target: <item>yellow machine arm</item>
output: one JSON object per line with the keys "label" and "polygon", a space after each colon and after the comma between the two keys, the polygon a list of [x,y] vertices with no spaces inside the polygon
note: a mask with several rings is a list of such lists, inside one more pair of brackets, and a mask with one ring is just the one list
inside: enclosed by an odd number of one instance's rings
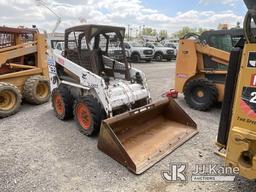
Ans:
{"label": "yellow machine arm", "polygon": [[1,49],[0,50],[0,68],[1,66],[1,65],[5,64],[8,60],[19,57],[30,54],[38,52],[37,51],[37,42],[32,42],[28,43],[20,44],[18,45],[9,47]]}

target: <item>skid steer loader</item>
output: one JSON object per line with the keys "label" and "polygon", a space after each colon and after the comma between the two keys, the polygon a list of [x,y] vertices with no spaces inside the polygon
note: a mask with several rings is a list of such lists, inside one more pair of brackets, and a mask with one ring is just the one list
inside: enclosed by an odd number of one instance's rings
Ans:
{"label": "skid steer loader", "polygon": [[[53,89],[52,92],[52,99],[53,107],[57,117],[62,120],[68,119],[74,117],[81,132],[88,136],[93,136],[100,132],[98,144],[99,149],[123,165],[136,174],[140,174],[160,160],[193,136],[197,133],[196,125],[192,119],[172,100],[165,100],[154,103],[151,103],[151,99],[147,84],[146,78],[143,72],[131,67],[127,62],[126,54],[123,44],[125,32],[125,28],[119,27],[96,25],[82,25],[67,29],[65,32],[65,50],[62,54],[53,51],[53,56],[49,60],[51,77]],[[123,56],[122,62],[114,60],[108,56],[108,50],[110,39],[121,45],[119,46]]]}
{"label": "skid steer loader", "polygon": [[199,36],[193,34],[191,35],[189,34],[179,41],[179,50],[177,58],[176,67],[175,90],[180,93],[184,93],[184,97],[187,104],[192,108],[197,110],[204,111],[209,110],[217,101],[221,102],[223,99],[225,85],[225,81],[230,54],[230,53],[210,46],[201,40]]}
{"label": "skid steer loader", "polygon": [[245,38],[242,29],[232,29],[230,30],[206,31],[202,35],[190,34],[185,35],[179,42],[179,50],[177,58],[176,66],[175,89],[180,93],[184,93],[184,97],[187,104],[192,108],[196,110],[205,111],[211,109],[216,102],[222,102],[223,100],[227,71],[231,49],[234,47],[239,40]]}
{"label": "skid steer loader", "polygon": [[[252,20],[256,25],[256,1],[252,0],[243,0],[249,9],[244,21],[244,28],[246,40],[241,40],[231,53],[224,98],[221,117],[217,142],[218,146],[221,146],[220,150],[217,154],[225,158],[226,164],[232,167],[238,167],[240,171],[240,175],[251,180],[256,180],[256,38],[256,34],[252,28]],[[225,154],[221,152],[222,149],[227,149]]]}
{"label": "skid steer loader", "polygon": [[36,28],[28,29],[30,28],[20,28],[0,27],[0,118],[7,117],[16,113],[19,111],[23,97],[29,103],[38,105],[47,102],[50,97],[50,84],[48,78],[48,68],[46,56],[46,42],[44,34],[40,34]]}

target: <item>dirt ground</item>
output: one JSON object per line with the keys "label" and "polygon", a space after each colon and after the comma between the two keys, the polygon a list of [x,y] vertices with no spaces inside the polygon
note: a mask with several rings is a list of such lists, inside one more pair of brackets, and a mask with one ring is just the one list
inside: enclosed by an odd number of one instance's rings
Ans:
{"label": "dirt ground", "polygon": [[[162,160],[153,167],[140,176],[136,176],[97,149],[97,138],[87,138],[79,132],[74,121],[62,122],[55,117],[50,103],[40,106],[32,106],[24,104],[21,111],[17,115],[4,119],[0,119],[0,192],[40,192],[45,191],[50,192],[62,191],[60,192],[73,191],[100,191],[105,192],[116,191],[120,192],[125,191],[173,192],[177,191],[188,192],[194,191],[235,192],[251,192],[256,191],[256,183],[237,177],[235,182],[207,182],[168,183],[163,180],[161,176],[161,171],[168,170],[169,164],[178,162],[187,163],[189,167],[189,171],[197,164],[223,164],[223,159],[217,157],[213,152],[217,150],[215,143],[220,115],[220,108],[216,108],[208,112],[200,112],[189,109],[186,105],[181,95],[177,101],[194,120],[198,124],[199,134]],[[153,63],[139,64],[133,65],[146,72],[152,96],[155,100],[160,98],[159,96],[174,85],[175,63],[164,62],[160,63]]]}

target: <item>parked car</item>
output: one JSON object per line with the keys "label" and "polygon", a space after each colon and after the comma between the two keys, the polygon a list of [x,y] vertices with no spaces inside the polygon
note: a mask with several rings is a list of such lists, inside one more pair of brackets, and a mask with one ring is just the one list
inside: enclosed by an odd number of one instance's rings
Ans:
{"label": "parked car", "polygon": [[167,47],[175,49],[174,50],[174,57],[176,58],[177,57],[178,45],[173,43],[165,43],[164,46]]}
{"label": "parked car", "polygon": [[[112,46],[108,48],[108,57],[112,58],[113,59],[119,61],[123,61],[123,54],[122,50],[119,46],[115,46],[115,47]],[[126,56],[128,57],[127,50],[126,52]]]}
{"label": "parked car", "polygon": [[[149,48],[146,47],[139,43],[135,42],[124,42],[124,45],[126,56],[128,59],[135,63],[139,62],[143,60],[147,62],[149,62],[153,59],[154,53],[153,49]],[[114,59],[119,60],[119,58],[123,56],[120,43],[116,46],[109,47],[108,54],[108,56]]]}
{"label": "parked car", "polygon": [[58,42],[56,45],[55,49],[57,49],[61,51],[64,51],[64,42]]}
{"label": "parked car", "polygon": [[149,62],[153,59],[154,55],[154,50],[148,47],[146,47],[139,43],[135,42],[126,42],[125,41],[124,46],[126,50],[127,57],[133,62],[140,62],[142,60]]}
{"label": "parked car", "polygon": [[171,61],[175,57],[174,55],[175,51],[174,48],[171,48],[163,46],[161,43],[157,42],[147,42],[146,45],[146,47],[152,48],[154,51],[154,56],[153,58],[157,61],[163,61],[161,60],[166,59],[167,61]]}
{"label": "parked car", "polygon": [[64,42],[57,42],[54,48],[53,49],[54,52],[60,55],[61,55],[65,48],[64,47]]}

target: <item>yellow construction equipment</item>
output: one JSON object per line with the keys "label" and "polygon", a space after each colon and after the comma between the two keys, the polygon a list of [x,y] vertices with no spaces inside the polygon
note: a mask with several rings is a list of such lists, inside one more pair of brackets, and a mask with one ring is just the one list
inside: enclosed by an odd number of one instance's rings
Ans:
{"label": "yellow construction equipment", "polygon": [[47,102],[50,96],[50,91],[48,79],[48,67],[46,59],[46,42],[43,34],[42,34],[36,29],[0,27],[0,118],[6,117],[14,114],[18,112],[23,98],[30,103],[35,104],[41,104]]}
{"label": "yellow construction equipment", "polygon": [[253,0],[244,0],[249,10],[245,18],[244,26],[246,41],[240,41],[235,49],[231,53],[224,98],[217,142],[218,146],[221,146],[221,149],[226,149],[226,154],[218,153],[225,158],[226,164],[232,167],[238,167],[240,171],[240,175],[251,180],[256,180],[256,40],[251,27],[252,19],[256,25],[256,2]]}
{"label": "yellow construction equipment", "polygon": [[225,81],[230,54],[230,53],[210,46],[203,41],[201,41],[199,36],[192,34],[193,35],[188,35],[181,39],[179,43],[179,50],[177,58],[176,67],[175,89],[180,93],[184,93],[184,95],[186,102],[191,108],[202,111],[209,110],[215,103],[219,101],[223,101],[224,90],[225,86]]}

